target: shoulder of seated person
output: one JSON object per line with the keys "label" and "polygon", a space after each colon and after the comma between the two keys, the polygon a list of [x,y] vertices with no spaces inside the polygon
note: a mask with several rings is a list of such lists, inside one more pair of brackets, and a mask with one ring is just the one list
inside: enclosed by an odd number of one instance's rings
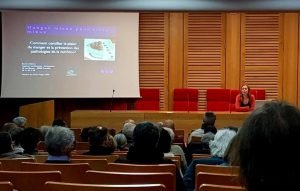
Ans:
{"label": "shoulder of seated person", "polygon": [[191,131],[191,135],[195,135],[204,134],[204,130],[200,128],[198,129],[197,129],[192,132]]}

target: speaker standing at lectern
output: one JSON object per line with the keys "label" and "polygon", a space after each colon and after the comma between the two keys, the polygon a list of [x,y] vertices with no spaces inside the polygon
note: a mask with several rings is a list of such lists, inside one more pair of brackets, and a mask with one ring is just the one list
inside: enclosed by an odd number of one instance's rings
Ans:
{"label": "speaker standing at lectern", "polygon": [[239,112],[246,112],[254,110],[255,106],[255,99],[254,95],[250,93],[250,87],[247,85],[243,85],[240,92],[241,93],[236,96],[235,106],[235,110]]}

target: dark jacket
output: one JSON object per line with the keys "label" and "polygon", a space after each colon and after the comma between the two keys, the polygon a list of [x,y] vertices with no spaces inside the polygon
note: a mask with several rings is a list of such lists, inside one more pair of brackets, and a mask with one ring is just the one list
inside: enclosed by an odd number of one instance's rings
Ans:
{"label": "dark jacket", "polygon": [[[132,145],[129,149],[128,153],[126,158],[120,158],[115,161],[116,163],[120,163],[139,164],[175,164],[172,160],[168,159],[164,159],[163,156],[164,156],[162,152],[156,151],[150,151],[146,149],[139,149],[133,146]],[[183,180],[178,169],[176,167],[176,191],[185,191],[185,186],[184,188]]]}

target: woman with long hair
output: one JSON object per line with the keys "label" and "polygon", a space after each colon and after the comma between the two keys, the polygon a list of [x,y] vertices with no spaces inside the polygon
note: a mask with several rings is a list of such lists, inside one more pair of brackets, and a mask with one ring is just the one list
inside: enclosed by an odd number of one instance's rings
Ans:
{"label": "woman with long hair", "polygon": [[255,106],[255,98],[253,94],[251,94],[249,86],[245,84],[245,85],[242,86],[240,94],[239,93],[236,97],[235,106],[236,111],[242,112],[246,112],[254,110]]}

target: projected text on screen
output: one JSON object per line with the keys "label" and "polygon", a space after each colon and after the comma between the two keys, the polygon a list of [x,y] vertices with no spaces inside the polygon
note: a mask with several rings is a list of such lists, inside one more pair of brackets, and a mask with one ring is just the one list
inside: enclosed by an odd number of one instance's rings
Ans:
{"label": "projected text on screen", "polygon": [[58,12],[26,12],[8,11],[2,13],[2,52],[3,56],[2,73],[2,84],[1,97],[110,97],[113,89],[116,90],[116,97],[139,97],[138,54],[138,13],[80,13]]}

